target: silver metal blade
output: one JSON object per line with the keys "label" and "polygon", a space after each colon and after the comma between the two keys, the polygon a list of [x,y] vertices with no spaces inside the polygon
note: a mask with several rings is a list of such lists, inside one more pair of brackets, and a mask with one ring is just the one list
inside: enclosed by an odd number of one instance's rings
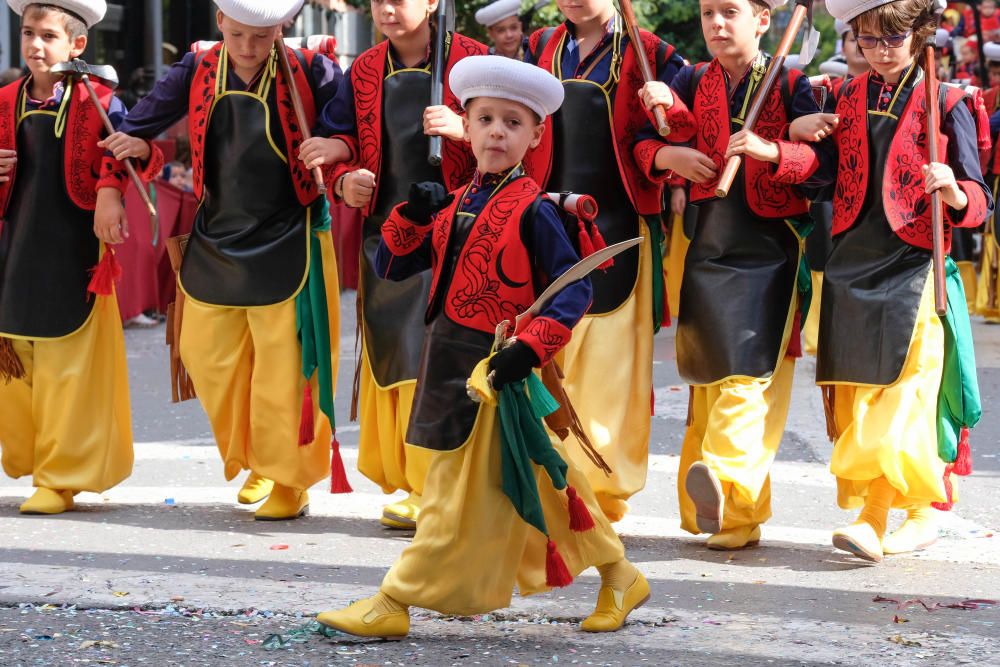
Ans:
{"label": "silver metal blade", "polygon": [[445,29],[449,32],[453,33],[456,28],[456,9],[454,0],[439,0],[446,3]]}

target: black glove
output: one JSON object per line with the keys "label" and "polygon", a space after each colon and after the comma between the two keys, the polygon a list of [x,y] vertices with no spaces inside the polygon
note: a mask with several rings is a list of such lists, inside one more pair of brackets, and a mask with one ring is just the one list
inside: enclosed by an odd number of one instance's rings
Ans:
{"label": "black glove", "polygon": [[538,365],[540,361],[536,353],[525,343],[516,340],[512,345],[503,349],[491,358],[488,365],[489,370],[494,373],[491,384],[497,392],[504,386],[510,383],[526,379],[531,373],[533,368]]}
{"label": "black glove", "polygon": [[410,187],[408,200],[401,212],[411,221],[419,225],[426,225],[430,223],[433,215],[449,206],[454,200],[454,195],[448,193],[444,186],[436,182],[429,181],[418,183],[413,183]]}

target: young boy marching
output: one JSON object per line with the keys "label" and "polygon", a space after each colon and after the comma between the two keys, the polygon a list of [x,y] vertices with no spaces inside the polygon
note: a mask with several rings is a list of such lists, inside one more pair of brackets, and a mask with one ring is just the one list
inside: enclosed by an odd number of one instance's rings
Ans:
{"label": "young boy marching", "polygon": [[[123,163],[104,152],[109,147],[114,156],[149,158],[144,176],[149,181],[162,168],[162,157],[142,141],[107,142],[104,123],[84,84],[52,71],[57,65],[81,56],[87,45],[89,29],[103,18],[106,8],[104,0],[49,0],[43,4],[9,0],[10,7],[21,16],[21,52],[30,74],[0,90],[0,446],[4,471],[15,478],[31,474],[36,491],[19,509],[24,514],[57,514],[73,508],[73,495],[80,491],[103,492],[130,476],[133,460],[130,405],[124,338],[113,285],[115,268],[113,251],[105,244],[121,242],[125,221],[122,197],[128,184]],[[108,87],[93,79],[101,104],[117,126],[127,111]]]}
{"label": "young boy marching", "polygon": [[[947,272],[949,304],[947,318],[935,314],[930,193],[938,192],[944,207],[946,242],[951,227],[973,227],[982,223],[993,207],[993,200],[982,178],[978,154],[976,122],[961,88],[941,85],[939,99],[943,162],[929,163],[924,72],[919,54],[938,24],[933,0],[866,1],[830,0],[826,6],[835,17],[849,22],[873,71],[847,83],[834,116],[823,115],[834,137],[838,160],[823,159],[820,152],[782,151],[776,160],[775,180],[830,186],[834,193],[833,250],[829,258],[824,285],[816,379],[826,393],[829,426],[835,441],[831,469],[838,481],[838,502],[843,509],[862,507],[857,522],[833,532],[834,546],[876,563],[886,554],[922,549],[938,538],[931,504],[952,502],[951,473],[968,474],[970,467],[966,430],[977,422],[980,410],[969,322],[959,271],[949,259]],[[892,507],[907,509],[908,518],[896,532],[885,537],[887,515]]]}
{"label": "young boy marching", "polygon": [[[670,104],[671,141],[683,142],[693,136],[691,147],[662,146],[657,139],[646,140],[640,149],[655,154],[655,169],[671,169],[691,181],[691,201],[698,206],[697,226],[686,258],[676,341],[679,372],[691,386],[688,428],[683,442],[678,481],[682,528],[694,534],[711,533],[706,545],[713,549],[737,549],[760,541],[760,525],[771,516],[769,471],[782,437],[789,404],[798,335],[799,284],[808,284],[808,275],[800,276],[804,234],[808,228],[808,200],[792,187],[771,184],[766,157],[777,150],[787,122],[819,110],[806,76],[784,68],[768,96],[754,135],[742,129],[744,117],[759,89],[770,58],[759,50],[760,37],[771,27],[771,11],[785,2],[780,0],[701,0],[702,29],[713,61],[682,69],[669,90],[652,83],[643,92],[644,102]],[[714,194],[725,162],[734,155],[745,158],[727,197],[718,199]],[[797,146],[781,141],[782,148]]]}
{"label": "young boy marching", "polygon": [[[319,614],[320,623],[359,636],[400,638],[408,634],[411,605],[457,615],[482,613],[509,605],[515,584],[523,596],[566,585],[584,569],[597,565],[603,583],[595,612],[582,623],[585,631],[615,631],[631,611],[649,598],[649,586],[642,574],[624,558],[624,548],[600,510],[590,486],[559,444],[552,446],[541,423],[530,418],[539,385],[532,368],[547,364],[565,343],[592,300],[589,280],[573,281],[544,306],[509,346],[490,356],[497,324],[525,312],[544,288],[579,260],[553,203],[541,197],[541,188],[525,173],[520,161],[544,134],[543,119],[558,108],[564,94],[558,81],[538,68],[496,55],[459,62],[451,76],[451,86],[466,107],[465,132],[479,163],[473,181],[449,195],[437,182],[413,184],[409,201],[395,209],[384,226],[377,267],[389,279],[399,279],[430,266],[434,275],[427,315],[428,330],[408,440],[434,451],[428,473],[419,526],[413,541],[386,576],[378,594],[341,610]],[[519,424],[500,419],[513,396],[525,401]],[[549,473],[509,450],[510,440],[532,442],[531,458]],[[467,395],[466,379],[483,403],[477,406]],[[509,495],[511,483],[522,493],[517,506]],[[532,393],[530,406],[524,393],[525,378]],[[494,390],[501,393],[499,411]]]}
{"label": "young boy marching", "polygon": [[334,95],[343,76],[336,62],[310,52],[285,48],[293,80],[286,78],[275,45],[285,23],[299,13],[303,0],[217,0],[217,21],[224,40],[205,51],[186,55],[135,109],[121,131],[139,137],[154,137],[187,115],[191,142],[195,191],[202,201],[177,280],[185,295],[180,354],[212,426],[228,480],[248,468],[251,472],[237,498],[243,505],[269,499],[255,511],[256,520],[293,519],[307,512],[308,488],[329,474],[333,391],[338,361],[339,293],[326,198],[321,196],[309,170],[296,158],[304,134],[293,112],[292,95],[299,93],[310,125],[321,107]]}
{"label": "young boy marching", "polygon": [[478,10],[475,15],[476,21],[485,28],[493,44],[488,53],[511,58],[518,60],[523,60],[527,41],[523,31],[523,25],[520,18],[521,0],[498,0]]}
{"label": "young boy marching", "polygon": [[[486,54],[486,46],[458,34],[439,34],[431,19],[437,8],[437,0],[372,0],[371,11],[377,29],[388,38],[359,56],[352,65],[340,91],[323,112],[321,134],[331,138],[315,137],[304,145],[301,158],[310,166],[334,166],[334,194],[350,206],[364,210],[359,292],[362,346],[358,378],[360,418],[359,470],[387,493],[403,489],[409,497],[384,507],[381,522],[389,528],[414,529],[429,458],[419,449],[407,447],[405,437],[414,392],[423,337],[422,310],[430,285],[430,272],[420,272],[401,282],[386,281],[373,270],[374,255],[379,242],[381,225],[395,206],[405,200],[409,183],[433,180],[451,190],[468,181],[475,167],[474,158],[463,141],[458,101],[444,82],[444,105],[430,107],[434,60],[439,44],[444,47],[445,76],[463,57]],[[428,159],[431,136],[444,136],[440,166],[432,166]]]}
{"label": "young boy marching", "polygon": [[[997,234],[995,216],[989,216],[983,232],[980,268],[976,293],[976,312],[990,322],[1000,322],[1000,238]],[[984,94],[984,102],[990,118],[992,150],[984,164],[984,175],[995,199],[1000,191],[1000,109],[1000,43],[990,41],[984,45],[984,55],[987,59],[990,87]]]}
{"label": "young boy marching", "polygon": [[568,444],[572,458],[588,471],[588,477],[606,515],[615,522],[627,513],[627,499],[643,488],[647,473],[652,386],[653,336],[661,323],[665,304],[661,256],[663,176],[652,174],[652,154],[635,150],[638,133],[649,121],[636,95],[643,82],[636,46],[660,81],[669,83],[684,63],[672,46],[642,30],[642,44],[633,45],[612,0],[556,0],[566,20],[561,26],[536,31],[530,38],[527,59],[562,80],[567,98],[543,139],[543,146],[529,156],[528,172],[550,192],[572,191],[589,194],[598,201],[597,226],[608,244],[643,235],[647,242],[614,259],[614,266],[593,276],[594,303],[558,362],[565,372],[564,386],[593,444],[614,471],[610,476],[585,464],[589,460],[576,440]]}

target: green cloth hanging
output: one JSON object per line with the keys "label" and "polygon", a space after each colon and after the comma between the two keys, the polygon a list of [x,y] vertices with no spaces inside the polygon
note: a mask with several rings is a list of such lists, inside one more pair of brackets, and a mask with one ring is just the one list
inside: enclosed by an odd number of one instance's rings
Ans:
{"label": "green cloth hanging", "polygon": [[307,382],[317,373],[320,409],[328,418],[332,428],[336,429],[334,414],[334,393],[329,318],[320,235],[330,232],[331,220],[328,200],[322,198],[322,204],[317,203],[310,207],[311,219],[309,245],[309,269],[305,284],[297,296],[295,301],[297,331],[302,353],[302,371]]}

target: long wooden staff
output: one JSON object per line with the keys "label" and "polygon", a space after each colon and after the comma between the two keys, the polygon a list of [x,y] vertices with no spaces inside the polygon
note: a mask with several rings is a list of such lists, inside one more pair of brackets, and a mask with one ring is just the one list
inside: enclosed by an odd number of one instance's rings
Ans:
{"label": "long wooden staff", "polygon": [[[943,211],[940,192],[936,191],[931,194],[932,237],[933,247],[932,257],[933,267],[935,310],[939,316],[946,316],[948,303],[945,268],[944,231]],[[936,70],[935,53],[936,42],[934,34],[927,41],[925,47],[925,93],[929,162],[939,162],[939,105],[938,101],[939,87]]]}
{"label": "long wooden staff", "polygon": [[[446,62],[446,55],[448,40],[448,3],[444,0],[439,0],[436,16],[436,27],[434,57],[432,69],[431,94],[430,106],[441,106],[444,102],[444,90]],[[429,136],[429,148],[428,161],[431,166],[441,166],[443,159],[442,150],[444,141],[440,135]]]}
{"label": "long wooden staff", "polygon": [[[634,51],[644,81],[648,83],[656,80],[655,73],[648,62],[638,23],[633,9],[631,0],[618,0],[631,45]],[[666,138],[671,131],[667,121],[666,111],[661,104],[653,108],[654,118],[659,135]]]}
{"label": "long wooden staff", "polygon": [[[770,63],[762,83],[757,91],[751,106],[744,121],[744,129],[752,131],[774,86],[778,79],[793,43],[808,13],[811,0],[797,0],[791,19]],[[727,196],[741,164],[741,156],[735,155],[728,160],[716,188],[716,197],[723,198]]]}
{"label": "long wooden staff", "polygon": [[[282,72],[289,89],[292,103],[297,122],[301,130],[304,142],[312,137],[311,128],[307,120],[301,96],[295,84],[284,40],[280,35],[275,41],[275,47]],[[320,194],[325,196],[327,192],[321,167],[314,167],[311,172]]]}

